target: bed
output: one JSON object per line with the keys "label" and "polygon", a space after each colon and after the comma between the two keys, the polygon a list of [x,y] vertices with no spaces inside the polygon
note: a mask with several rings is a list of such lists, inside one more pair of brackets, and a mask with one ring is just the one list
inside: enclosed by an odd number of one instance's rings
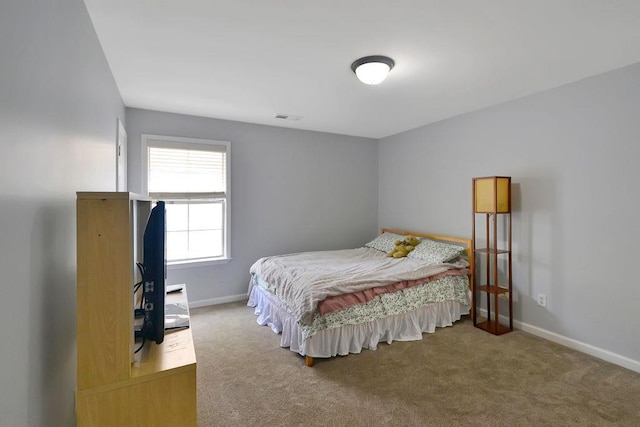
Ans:
{"label": "bed", "polygon": [[[434,333],[437,328],[451,326],[463,316],[470,314],[471,298],[469,287],[473,263],[470,239],[383,228],[377,237],[360,248],[332,251],[308,252],[260,258],[251,266],[247,305],[254,308],[258,324],[269,327],[280,336],[280,345],[304,356],[306,366],[313,366],[314,359],[359,353],[364,349],[375,350],[379,342],[422,340],[422,333]],[[386,256],[396,242],[409,235],[421,238],[420,242],[405,258],[395,258]]]}

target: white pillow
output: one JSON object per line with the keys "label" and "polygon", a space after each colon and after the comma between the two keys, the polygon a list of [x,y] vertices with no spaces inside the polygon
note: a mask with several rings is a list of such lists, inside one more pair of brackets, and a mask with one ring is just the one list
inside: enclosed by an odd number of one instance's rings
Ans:
{"label": "white pillow", "polygon": [[421,259],[436,264],[445,263],[459,256],[464,252],[465,248],[461,246],[454,245],[428,239],[422,239],[420,243],[407,256],[411,258]]}
{"label": "white pillow", "polygon": [[372,248],[387,253],[394,249],[396,240],[402,240],[405,236],[393,233],[385,232],[378,236],[372,241],[365,244],[366,247]]}

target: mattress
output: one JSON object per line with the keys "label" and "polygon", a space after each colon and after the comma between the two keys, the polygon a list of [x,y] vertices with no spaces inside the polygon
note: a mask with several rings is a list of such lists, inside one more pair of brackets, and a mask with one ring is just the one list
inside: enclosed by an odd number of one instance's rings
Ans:
{"label": "mattress", "polygon": [[[389,245],[394,245],[398,235],[383,230],[382,234],[361,248],[343,250],[310,252],[265,257],[258,260],[251,266],[248,305],[254,308],[258,324],[267,326],[280,335],[280,345],[309,358],[324,358],[361,352],[364,348],[375,350],[379,342],[421,340],[423,333],[433,333],[439,327],[450,326],[470,311],[469,268],[463,249],[470,243],[463,239],[426,235],[414,251],[421,256],[395,258],[387,256]],[[465,246],[454,246],[435,242],[428,237],[442,238]]]}
{"label": "mattress", "polygon": [[375,249],[364,247],[355,249],[299,253],[261,258],[250,267],[251,276],[250,287],[257,285],[273,294],[287,306],[292,316],[301,324],[307,326],[311,325],[317,313],[318,304],[328,298],[340,295],[349,294],[387,286],[401,284],[414,287],[423,283],[433,276],[452,270],[464,275],[468,273],[468,263],[463,259],[436,264],[417,259],[387,257],[385,253]]}
{"label": "mattress", "polygon": [[276,333],[280,334],[280,345],[304,356],[323,358],[352,353],[359,353],[364,349],[375,350],[379,342],[409,341],[422,339],[422,333],[434,333],[436,328],[450,326],[464,315],[469,314],[471,297],[469,290],[468,276],[464,275],[445,276],[429,282],[390,293],[380,294],[364,304],[355,305],[323,315],[315,311],[310,324],[301,323],[291,309],[277,296],[268,290],[269,286],[258,275],[253,275],[248,305],[254,308],[258,324],[269,327]]}

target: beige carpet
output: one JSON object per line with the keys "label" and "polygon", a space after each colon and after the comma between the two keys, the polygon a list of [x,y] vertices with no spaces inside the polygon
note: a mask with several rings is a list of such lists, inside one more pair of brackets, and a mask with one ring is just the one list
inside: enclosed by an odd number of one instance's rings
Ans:
{"label": "beige carpet", "polygon": [[258,325],[252,309],[239,302],[191,310],[192,326],[197,357],[199,426],[275,426],[286,425],[329,426],[373,426],[478,425],[483,426],[546,425],[555,426],[578,425],[619,425],[640,426],[640,375],[628,370],[519,331],[496,337],[473,327],[468,319],[424,336],[422,341],[381,344],[376,351],[364,350],[361,354],[329,359],[317,359],[313,368],[304,367],[304,358],[278,345],[280,337],[267,328]]}

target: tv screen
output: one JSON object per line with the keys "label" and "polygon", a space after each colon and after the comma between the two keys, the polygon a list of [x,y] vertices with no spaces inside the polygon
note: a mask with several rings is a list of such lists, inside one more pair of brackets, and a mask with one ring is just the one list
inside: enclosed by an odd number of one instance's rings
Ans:
{"label": "tv screen", "polygon": [[166,237],[166,217],[165,205],[164,201],[159,201],[152,209],[145,229],[143,241],[143,299],[144,319],[142,329],[142,338],[161,344],[164,338],[165,324],[165,297],[166,289],[165,285],[166,261],[165,243]]}

